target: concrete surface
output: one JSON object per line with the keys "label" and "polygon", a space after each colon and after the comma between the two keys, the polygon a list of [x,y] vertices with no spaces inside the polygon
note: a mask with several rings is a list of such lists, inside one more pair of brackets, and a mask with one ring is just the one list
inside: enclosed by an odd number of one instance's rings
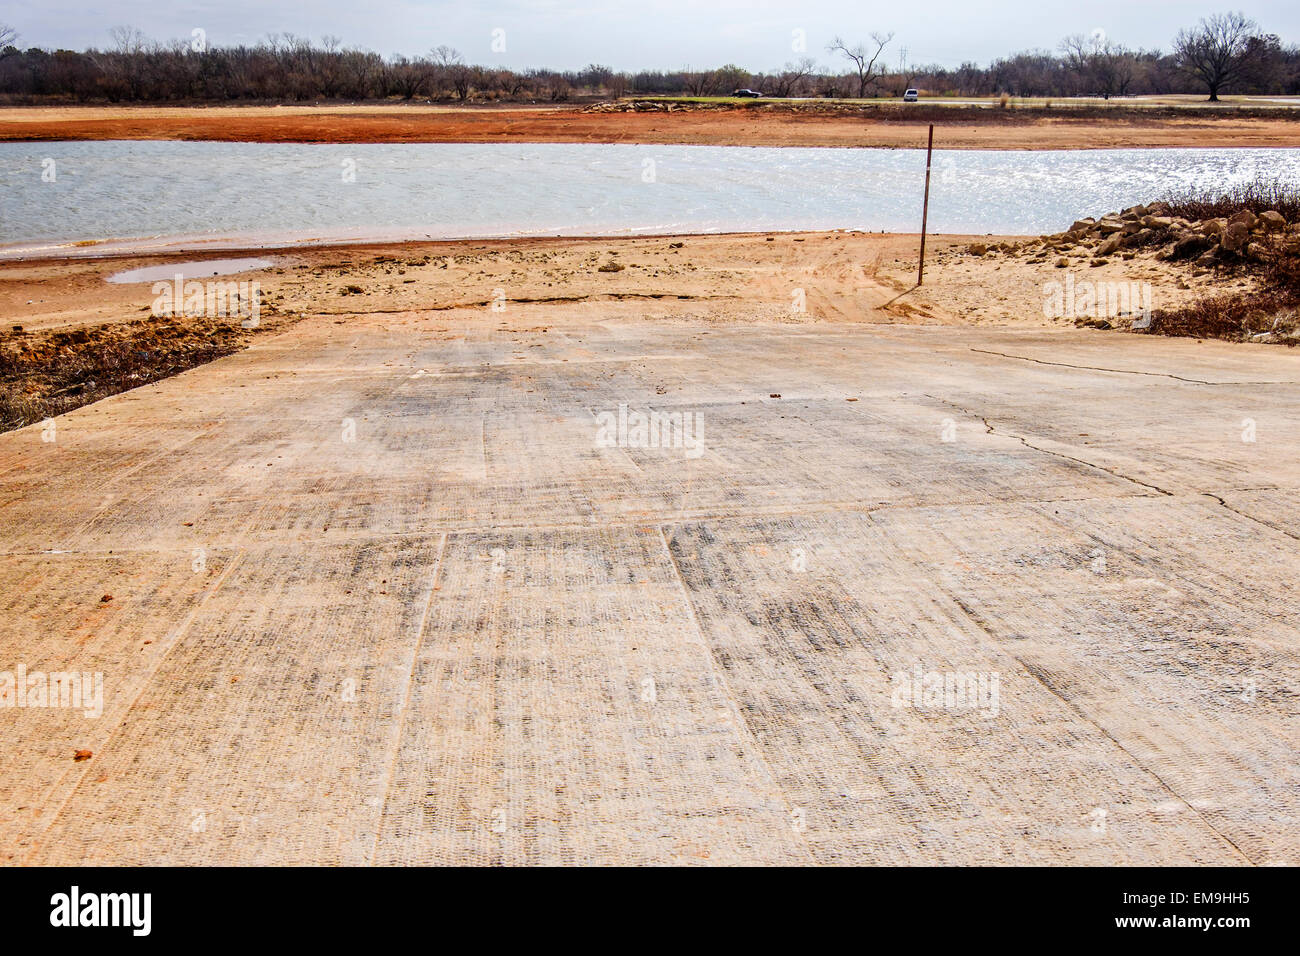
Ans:
{"label": "concrete surface", "polygon": [[[1300,558],[1300,354],[1286,350],[1089,332],[640,320],[629,306],[593,305],[309,319],[245,352],[62,416],[47,442],[39,425],[0,436],[0,669],[103,672],[103,716],[61,708],[0,710],[0,858],[9,863],[702,863],[1033,864],[1300,863]],[[596,446],[597,415],[620,407],[698,412],[704,450]],[[918,671],[996,676],[998,707],[898,706],[891,676]]]}

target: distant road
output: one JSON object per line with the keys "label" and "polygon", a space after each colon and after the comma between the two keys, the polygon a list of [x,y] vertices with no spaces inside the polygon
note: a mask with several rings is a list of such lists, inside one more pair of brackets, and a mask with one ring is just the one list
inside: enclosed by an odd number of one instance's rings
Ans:
{"label": "distant road", "polygon": [[658,102],[634,112],[629,105],[470,107],[405,104],[306,106],[188,107],[61,107],[0,109],[0,141],[110,140],[203,140],[263,142],[620,143],[776,146],[916,147],[924,144],[927,123],[939,125],[938,142],[945,148],[998,149],[1059,149],[1153,147],[1272,147],[1300,145],[1300,114],[1291,109],[1300,99],[1230,100],[1210,111],[1201,98],[1156,97],[1119,101],[1097,108],[1102,101],[1051,101],[1013,101],[1009,109],[989,108],[990,100],[924,100],[918,105],[882,100],[859,104],[794,101],[730,108],[724,103],[702,105]]}

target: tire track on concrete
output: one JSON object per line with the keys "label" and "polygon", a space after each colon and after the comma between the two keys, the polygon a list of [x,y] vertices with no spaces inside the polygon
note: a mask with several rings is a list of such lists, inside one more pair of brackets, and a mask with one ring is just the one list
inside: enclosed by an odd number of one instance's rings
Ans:
{"label": "tire track on concrete", "polygon": [[77,538],[109,512],[112,506],[118,499],[117,493],[110,490],[128,476],[136,473],[160,460],[177,452],[196,441],[214,432],[217,426],[206,426],[200,428],[197,432],[167,447],[163,448],[128,467],[115,472],[99,489],[103,494],[103,503],[84,521],[69,533],[70,539]]}
{"label": "tire track on concrete", "polygon": [[[270,506],[271,502],[266,500],[255,508],[234,538],[233,548],[235,553],[221,573],[172,633],[172,639],[157,657],[117,724],[104,736],[104,747],[108,747],[124,726],[174,649],[180,644],[200,614],[248,554],[247,540],[253,527]],[[34,839],[23,860],[31,859],[43,845],[43,839],[61,818],[64,810],[88,777],[92,766],[87,762],[80,775],[76,777],[59,806],[50,816],[48,822]],[[176,447],[183,447],[187,442],[182,442]]]}
{"label": "tire track on concrete", "polygon": [[[657,528],[665,553],[681,592],[682,601],[693,623],[702,651],[706,656],[715,686],[723,693],[738,721],[748,748],[761,765],[769,780],[771,789],[778,797],[787,814],[794,808],[780,783],[746,718],[724,673],[720,672],[711,646],[697,615],[690,593],[666,535],[664,525],[658,524]],[[800,845],[808,857],[810,863],[819,863],[805,836],[799,830],[794,830]]]}
{"label": "tire track on concrete", "polygon": [[[897,504],[866,504],[865,499],[825,500],[802,503],[797,509],[775,504],[771,507],[749,506],[750,510],[713,511],[705,510],[691,512],[683,509],[672,515],[672,524],[687,522],[726,522],[746,520],[753,517],[781,518],[844,512],[868,514],[927,510],[948,506],[988,506],[987,499],[976,496],[967,498],[955,496],[951,499]],[[598,525],[582,521],[534,523],[522,520],[515,523],[503,522],[490,525],[458,525],[454,527],[421,527],[379,534],[362,528],[318,534],[315,540],[331,543],[343,543],[372,540],[381,537],[392,539],[418,539],[440,534],[463,535],[506,533],[525,530],[570,532],[590,530]],[[0,548],[0,557],[28,557],[56,553],[86,556],[116,554],[187,553],[191,548],[113,547],[102,546],[91,548],[71,548],[58,551]],[[1155,497],[1147,494],[1136,493],[1112,497],[1083,495],[1049,498],[1017,498],[1014,503],[1028,505],[1045,505]],[[619,517],[603,516],[598,527],[614,529],[628,529],[646,526],[644,516]],[[255,543],[278,539],[281,531],[257,532],[252,538]],[[638,473],[644,471],[629,458],[627,460]]]}
{"label": "tire track on concrete", "polygon": [[375,835],[367,865],[372,867],[379,851],[379,845],[387,816],[389,796],[396,764],[401,750],[416,671],[430,613],[436,593],[449,534],[445,532],[440,537],[438,554],[428,593],[417,629],[416,640],[412,649],[405,691],[393,734],[392,752],[384,778],[381,807],[375,831]]}
{"label": "tire track on concrete", "polygon": [[1218,828],[1184,796],[1136,754],[1127,747],[1104,726],[1091,717],[1072,700],[1059,692],[1038,665],[1028,661],[1009,648],[981,615],[961,598],[950,592],[949,597],[979,629],[983,633],[993,641],[996,648],[1011,657],[1046,691],[1060,701],[1080,719],[1109,740],[1122,752],[1165,790],[1196,815],[1209,831],[1213,833],[1235,852],[1243,861],[1253,866],[1257,864],[1229,837]]}
{"label": "tire track on concrete", "polygon": [[[128,706],[124,709],[118,723],[102,738],[104,747],[108,747],[123,727],[172,651],[180,643],[199,614],[243,560],[248,552],[241,544],[226,567],[182,621],[173,631],[169,643],[157,657]],[[49,816],[48,821],[34,838],[20,865],[26,865],[42,849],[44,838],[62,816],[69,803],[85,781],[91,770],[91,761],[86,761],[80,773],[72,781],[59,805]],[[51,786],[51,791],[57,790],[62,780]]]}
{"label": "tire track on concrete", "polygon": [[[981,615],[955,594],[949,594],[951,598],[962,611],[977,627],[1023,667],[1046,690],[1060,700],[1083,720],[1105,736],[1172,795],[1195,814],[1205,825],[1246,862],[1255,865],[1254,861],[1228,836],[1212,824],[1206,816],[1192,804],[1156,771],[1131,751],[1103,726],[1098,723],[1076,704],[1053,687],[1040,668],[1002,645],[997,634]],[[1167,497],[1178,497],[1174,493],[1155,485],[1088,461],[1034,445],[1022,436],[1007,432],[1005,437],[1014,438],[1027,447],[1090,467],[1153,490]],[[927,397],[957,409],[969,416],[977,418],[984,424],[987,434],[999,434],[988,419],[948,400],[927,395]],[[1221,499],[1217,499],[1224,507],[1233,510]],[[1242,516],[1254,520],[1248,514]],[[1140,374],[1162,374],[1158,373],[1135,373]],[[1062,364],[1046,362],[1041,364]]]}

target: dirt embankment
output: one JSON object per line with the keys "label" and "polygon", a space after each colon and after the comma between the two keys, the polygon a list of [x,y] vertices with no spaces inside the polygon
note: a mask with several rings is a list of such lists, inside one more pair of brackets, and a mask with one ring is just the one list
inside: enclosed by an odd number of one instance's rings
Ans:
{"label": "dirt embankment", "polygon": [[195,140],[275,142],[402,143],[626,143],[771,146],[917,147],[925,144],[927,123],[936,124],[936,144],[943,148],[998,149],[1059,149],[1145,147],[1300,146],[1300,119],[1291,110],[1218,112],[1169,109],[999,109],[953,106],[905,110],[883,105],[857,108],[675,108],[670,111],[608,111],[568,107],[452,108],[422,105],[263,107],[56,107],[0,109],[0,141],[120,140]]}

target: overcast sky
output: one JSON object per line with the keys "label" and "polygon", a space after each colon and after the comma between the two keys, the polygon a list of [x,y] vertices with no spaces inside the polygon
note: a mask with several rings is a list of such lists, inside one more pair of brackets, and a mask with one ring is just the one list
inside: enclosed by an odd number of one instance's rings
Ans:
{"label": "overcast sky", "polygon": [[[1002,54],[1030,48],[1054,49],[1064,35],[1102,30],[1115,41],[1134,47],[1167,47],[1177,30],[1212,12],[1239,8],[1288,43],[1300,42],[1300,0],[1088,0],[1002,0],[926,0],[868,4],[860,0],[624,0],[313,0],[41,0],[10,6],[0,17],[19,31],[22,45],[79,49],[110,45],[108,30],[117,25],[135,26],[154,39],[188,38],[195,27],[204,28],[210,45],[252,43],[271,33],[292,33],[317,39],[331,33],[350,45],[386,54],[418,54],[443,43],[458,48],[468,61],[517,68],[535,66],[575,69],[594,62],[620,69],[711,67],[733,62],[755,71],[769,70],[801,55],[793,46],[802,30],[808,54],[827,63],[826,45],[837,32],[852,40],[865,39],[872,31],[895,32],[888,59],[894,65],[905,48],[909,63],[956,65],[968,59],[983,63]],[[504,52],[493,50],[493,30],[503,32]]]}

